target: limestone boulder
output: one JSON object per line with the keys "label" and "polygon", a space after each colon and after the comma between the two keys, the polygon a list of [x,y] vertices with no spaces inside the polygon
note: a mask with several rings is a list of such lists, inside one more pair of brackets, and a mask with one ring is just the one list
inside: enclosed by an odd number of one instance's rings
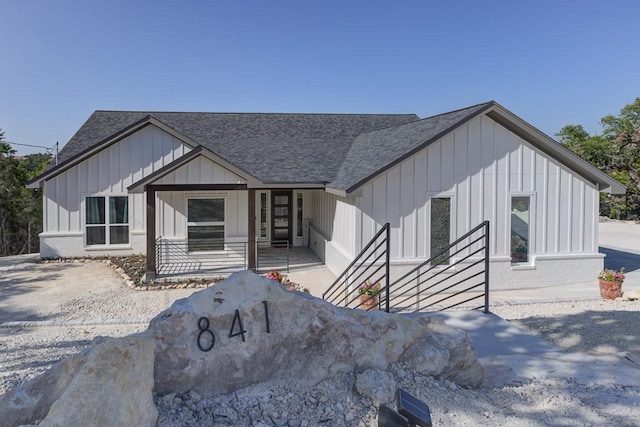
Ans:
{"label": "limestone boulder", "polygon": [[204,396],[229,393],[249,385],[274,379],[295,378],[314,384],[337,373],[351,371],[363,372],[367,369],[386,369],[391,363],[402,362],[424,374],[448,379],[466,387],[478,387],[483,381],[483,372],[475,351],[465,333],[449,327],[427,315],[404,315],[339,308],[302,292],[290,291],[270,280],[245,271],[233,275],[223,282],[175,303],[151,321],[149,329],[143,334],[155,342],[155,385],[157,394],[183,393],[193,389]]}
{"label": "limestone boulder", "polygon": [[0,413],[2,413],[2,425],[13,426],[38,422],[40,427],[68,426],[109,425],[155,426],[157,418],[157,411],[153,402],[153,359],[154,343],[146,339],[135,337],[96,339],[88,350],[64,360],[42,375],[4,395],[0,401]]}

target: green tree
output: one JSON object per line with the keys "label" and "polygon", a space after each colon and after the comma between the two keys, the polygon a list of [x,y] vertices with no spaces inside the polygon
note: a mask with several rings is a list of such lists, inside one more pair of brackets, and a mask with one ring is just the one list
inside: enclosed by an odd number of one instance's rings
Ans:
{"label": "green tree", "polygon": [[602,134],[590,136],[581,125],[569,125],[562,128],[556,135],[561,143],[623,184],[627,187],[627,192],[624,196],[601,195],[600,214],[614,218],[627,219],[640,219],[640,96],[634,102],[623,107],[618,115],[609,115],[602,118],[600,122],[603,129]]}
{"label": "green tree", "polygon": [[33,238],[42,230],[42,194],[40,189],[26,189],[26,183],[44,170],[51,159],[51,155],[43,154],[34,154],[19,158],[15,156],[15,152],[9,144],[2,142],[5,133],[0,129],[0,256],[14,255],[38,250],[37,239]]}

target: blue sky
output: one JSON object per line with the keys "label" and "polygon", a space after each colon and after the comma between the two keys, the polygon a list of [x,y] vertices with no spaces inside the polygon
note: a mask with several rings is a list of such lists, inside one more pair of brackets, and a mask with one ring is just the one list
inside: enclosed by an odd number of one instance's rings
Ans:
{"label": "blue sky", "polygon": [[[527,1],[499,0],[343,1],[90,1],[41,1],[1,0],[0,5],[0,125],[9,141],[48,146],[66,142],[95,109],[245,112],[415,113],[424,117],[494,99],[552,137],[565,124],[583,124],[589,132],[599,132],[599,118],[614,113],[640,95],[639,0],[545,0]],[[20,155],[33,151],[17,146]]]}

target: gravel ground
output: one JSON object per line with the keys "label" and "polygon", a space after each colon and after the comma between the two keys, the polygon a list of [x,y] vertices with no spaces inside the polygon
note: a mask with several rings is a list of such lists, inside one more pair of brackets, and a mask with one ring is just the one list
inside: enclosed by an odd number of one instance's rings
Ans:
{"label": "gravel ground", "polygon": [[570,302],[554,302],[538,304],[502,305],[491,308],[493,312],[503,318],[511,321],[523,329],[540,336],[559,347],[570,352],[631,354],[640,354],[640,301],[604,300],[586,300]]}
{"label": "gravel ground", "polygon": [[[578,383],[575,378],[535,378],[494,388],[488,387],[477,390],[462,390],[452,384],[397,367],[391,370],[396,383],[416,395],[430,406],[434,425],[453,426],[500,425],[504,426],[583,425],[609,425],[626,426],[637,425],[640,418],[640,388]],[[64,303],[50,314],[52,319],[65,325],[38,327],[0,327],[0,394],[40,373],[62,358],[83,349],[96,336],[122,336],[146,329],[146,321],[177,299],[187,296],[194,290],[136,292],[123,287],[119,291],[93,292]],[[324,382],[313,388],[303,387],[292,381],[259,384],[226,396],[204,399],[191,395],[156,399],[160,413],[159,426],[222,425],[375,426],[376,406],[354,392],[354,375],[344,375]],[[587,301],[505,305],[492,308],[495,313],[545,338],[570,352],[613,353],[628,355],[640,354],[640,301]],[[233,416],[220,415],[220,408]],[[495,372],[490,369],[485,373],[491,377]]]}

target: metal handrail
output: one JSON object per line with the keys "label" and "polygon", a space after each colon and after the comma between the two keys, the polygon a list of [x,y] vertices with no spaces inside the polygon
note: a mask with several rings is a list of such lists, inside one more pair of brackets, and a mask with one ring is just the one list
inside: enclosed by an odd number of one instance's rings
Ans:
{"label": "metal handrail", "polygon": [[[341,299],[344,306],[349,306],[357,300],[357,297],[349,299],[353,294],[357,292],[357,288],[349,290],[349,284],[354,282],[353,276],[357,274],[355,281],[361,280],[363,275],[368,274],[366,280],[370,280],[383,268],[385,269],[384,274],[373,280],[373,284],[386,278],[386,283],[384,287],[385,295],[385,310],[389,312],[389,295],[390,243],[389,239],[390,223],[385,223],[382,227],[346,268],[336,279],[322,295],[323,299],[328,301],[334,303]],[[374,256],[381,248],[384,244],[384,250],[373,261],[369,261],[372,256]],[[344,296],[340,298],[334,295],[344,290]],[[384,256],[384,261],[380,265],[379,260]],[[351,274],[350,271],[356,265],[355,271]],[[371,273],[368,272],[377,266],[377,268]],[[360,307],[361,303],[355,306],[354,308]],[[373,251],[368,251],[373,247]],[[378,242],[379,238],[383,241]]]}
{"label": "metal handrail", "polygon": [[[451,243],[436,254],[402,276],[388,287],[394,292],[393,298],[394,302],[389,304],[390,308],[404,309],[402,305],[415,298],[417,307],[414,311],[419,311],[439,304],[450,299],[483,286],[483,293],[464,300],[458,301],[439,310],[445,310],[484,297],[484,305],[476,308],[483,308],[484,313],[489,313],[489,229],[489,221],[484,221]],[[439,259],[444,255],[455,261],[445,265],[440,265],[433,262]],[[430,291],[440,285],[452,280],[456,275],[463,278],[438,290]],[[459,290],[460,285],[481,276],[483,280]],[[483,231],[480,236],[459,247],[458,246],[479,231]],[[419,304],[430,298],[440,298],[422,308]],[[474,272],[469,270],[483,263],[482,271]],[[458,259],[454,259],[455,255],[468,250],[466,255]],[[472,262],[473,257],[482,252],[482,258]],[[462,263],[466,263],[465,267],[454,271],[454,268]],[[435,281],[424,288],[420,286],[429,281]],[[436,268],[441,268],[429,276],[425,275]],[[449,271],[453,271],[454,273],[438,280]],[[476,244],[483,245],[476,249],[471,248]],[[451,250],[457,248],[452,255]],[[425,266],[429,267],[423,270]]]}

